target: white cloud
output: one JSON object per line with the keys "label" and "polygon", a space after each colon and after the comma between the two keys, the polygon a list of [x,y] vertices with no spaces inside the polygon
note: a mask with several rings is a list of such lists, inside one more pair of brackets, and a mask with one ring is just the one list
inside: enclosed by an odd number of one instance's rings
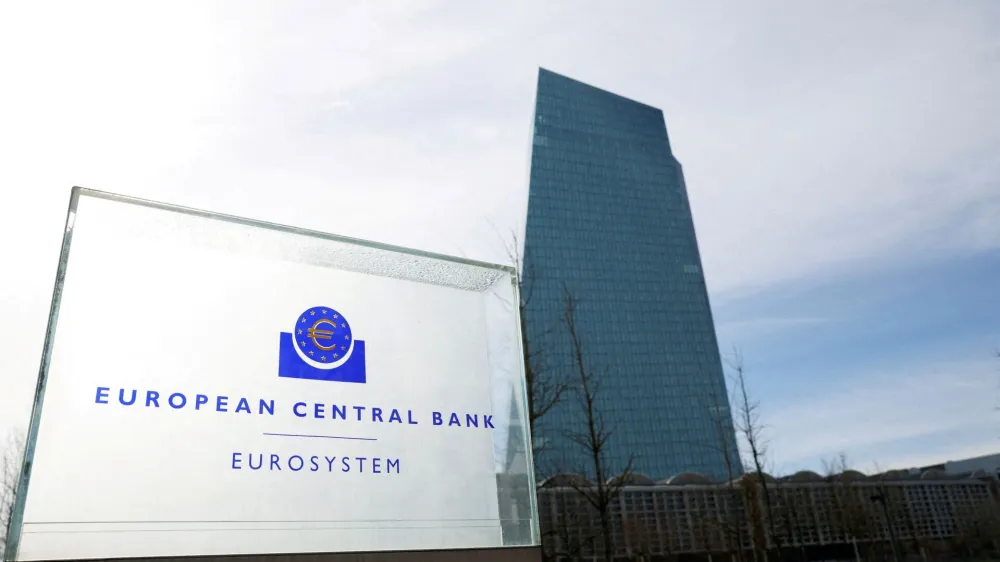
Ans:
{"label": "white cloud", "polygon": [[[964,211],[998,201],[994,185],[999,172],[1000,122],[988,108],[1000,94],[999,41],[974,5],[886,4],[860,13],[856,4],[798,5],[776,12],[749,5],[745,21],[718,17],[718,49],[698,53],[700,64],[677,77],[677,88],[665,88],[667,116],[676,151],[685,166],[711,289],[719,293],[852,266],[874,267],[888,260],[913,260],[919,253],[932,254],[964,248]],[[996,248],[997,223],[983,217],[978,246],[991,237]]]}
{"label": "white cloud", "polygon": [[[805,329],[827,323],[831,320],[825,317],[805,316],[790,316],[784,317],[780,316],[772,317],[764,316],[748,319],[717,322],[717,333],[722,334],[728,334],[730,339],[737,341],[742,341],[748,337],[758,338],[764,336],[770,336],[785,330],[796,329]],[[734,334],[744,335],[747,337],[733,337]]]}
{"label": "white cloud", "polygon": [[[939,435],[970,433],[975,437],[973,444],[956,442],[944,448],[954,454],[963,454],[969,450],[990,452],[990,444],[983,444],[980,430],[996,428],[997,366],[995,361],[937,362],[902,362],[890,370],[863,371],[843,381],[841,390],[833,393],[803,396],[789,405],[764,413],[776,464],[785,470],[794,470],[819,458],[831,459],[843,451],[862,468],[870,468],[876,464],[888,468],[915,466],[915,458],[928,463],[944,461],[936,441]],[[902,455],[878,449],[889,444],[916,438],[926,440],[924,448],[931,451],[921,455],[910,451]],[[993,449],[1000,449],[1000,444],[993,442]]]}

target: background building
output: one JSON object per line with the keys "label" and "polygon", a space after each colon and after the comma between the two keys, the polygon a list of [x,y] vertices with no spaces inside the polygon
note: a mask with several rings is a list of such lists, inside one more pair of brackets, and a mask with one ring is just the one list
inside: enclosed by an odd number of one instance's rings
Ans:
{"label": "background building", "polygon": [[939,464],[913,469],[912,472],[919,473],[924,473],[928,471],[938,471],[947,474],[960,474],[980,471],[984,474],[1000,479],[1000,453],[957,460],[949,461]]}
{"label": "background building", "polygon": [[[721,478],[730,475],[721,450],[729,450],[732,470],[739,472],[734,435],[721,362],[681,165],[672,155],[662,111],[542,69],[537,86],[524,259],[523,291],[529,299],[525,312],[527,335],[532,351],[544,359],[549,372],[565,372],[572,364],[564,328],[560,325],[566,289],[578,300],[576,315],[588,362],[603,374],[598,409],[615,431],[608,447],[609,471],[621,470],[634,453],[637,471],[656,478],[691,470]],[[584,427],[577,402],[570,396],[555,407],[535,428],[535,442],[545,450],[536,460],[540,476],[562,470],[589,473],[590,460],[578,446],[572,445],[565,435]]]}
{"label": "background building", "polygon": [[[868,476],[852,470],[826,477],[806,471],[777,480],[766,475],[773,524],[767,520],[764,495],[757,479],[749,474],[734,482],[716,482],[697,474],[683,474],[657,482],[634,476],[610,507],[615,558],[634,560],[754,560],[753,551],[782,549],[783,554],[769,559],[789,560],[891,560],[894,548],[901,556],[895,560],[984,560],[988,555],[1000,553],[1000,512],[995,481],[980,474],[910,474],[904,471]],[[550,559],[602,560],[601,535],[594,510],[579,491],[584,482],[579,476],[560,473],[539,484],[538,503],[543,546]]]}

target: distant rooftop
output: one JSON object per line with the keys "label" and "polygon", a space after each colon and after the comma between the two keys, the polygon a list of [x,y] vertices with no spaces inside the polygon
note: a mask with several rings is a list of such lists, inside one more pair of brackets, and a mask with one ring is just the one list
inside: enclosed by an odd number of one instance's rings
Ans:
{"label": "distant rooftop", "polygon": [[[848,470],[826,476],[807,470],[776,478],[764,472],[763,478],[766,482],[799,484],[833,482],[868,482],[873,483],[886,482],[941,481],[981,480],[996,476],[980,470],[957,473],[950,473],[933,468],[919,472],[906,470],[895,470],[869,475],[853,470]],[[686,486],[691,485],[714,486],[725,484],[728,482],[715,480],[701,474],[693,473],[683,473],[657,481],[638,473],[628,475],[627,486]],[[540,482],[539,488],[580,487],[593,483],[587,478],[576,473],[558,473]],[[748,472],[739,479],[755,479],[756,475]],[[609,482],[619,481],[621,476],[610,478]]]}

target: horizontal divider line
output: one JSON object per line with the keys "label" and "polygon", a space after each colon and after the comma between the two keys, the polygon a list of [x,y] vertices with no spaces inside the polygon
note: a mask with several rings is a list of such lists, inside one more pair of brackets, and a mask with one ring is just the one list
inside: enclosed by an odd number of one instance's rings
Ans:
{"label": "horizontal divider line", "polygon": [[311,438],[335,439],[348,440],[371,441],[376,441],[378,440],[375,438],[342,436],[322,435],[302,434],[274,433],[264,432],[263,435],[268,436],[294,437]]}

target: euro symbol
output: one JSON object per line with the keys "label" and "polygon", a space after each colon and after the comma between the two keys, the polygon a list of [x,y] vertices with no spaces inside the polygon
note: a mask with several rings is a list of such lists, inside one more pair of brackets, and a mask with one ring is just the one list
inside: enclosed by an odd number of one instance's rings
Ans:
{"label": "euro symbol", "polygon": [[334,333],[334,330],[329,330],[319,329],[319,326],[324,323],[328,324],[335,329],[336,325],[332,320],[326,319],[318,319],[307,331],[307,336],[317,348],[325,351],[334,349],[336,346],[335,342],[329,346],[324,346],[317,341],[318,339],[327,340],[331,340]]}

